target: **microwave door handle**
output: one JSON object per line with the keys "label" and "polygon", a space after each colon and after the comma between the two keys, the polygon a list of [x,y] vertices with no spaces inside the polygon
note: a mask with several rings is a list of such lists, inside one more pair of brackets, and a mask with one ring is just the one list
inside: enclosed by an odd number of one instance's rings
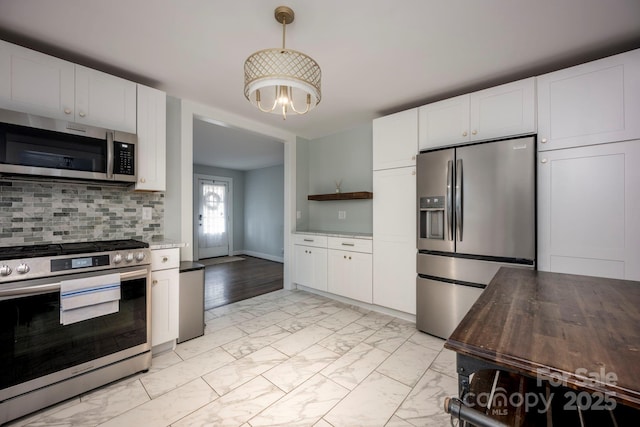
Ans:
{"label": "microwave door handle", "polygon": [[456,193],[455,197],[456,201],[456,231],[459,241],[462,242],[463,238],[463,204],[462,200],[463,196],[463,163],[462,159],[458,159],[456,165]]}
{"label": "microwave door handle", "polygon": [[114,133],[108,130],[107,135],[107,179],[113,179],[114,159]]}
{"label": "microwave door handle", "polygon": [[449,160],[447,164],[447,185],[446,208],[447,222],[448,240],[453,240],[453,176],[453,161]]}

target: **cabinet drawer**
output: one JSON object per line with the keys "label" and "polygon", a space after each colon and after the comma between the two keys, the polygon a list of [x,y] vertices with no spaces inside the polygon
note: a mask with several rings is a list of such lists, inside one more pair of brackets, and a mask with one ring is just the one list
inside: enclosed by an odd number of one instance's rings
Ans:
{"label": "cabinet drawer", "polygon": [[180,259],[180,248],[171,248],[167,249],[151,250],[151,267],[152,271],[162,270],[166,269],[177,268],[179,267]]}
{"label": "cabinet drawer", "polygon": [[328,237],[328,248],[333,249],[357,252],[372,253],[372,240],[368,239],[345,238],[335,237]]}
{"label": "cabinet drawer", "polygon": [[327,236],[317,235],[298,234],[294,234],[293,241],[294,239],[294,244],[301,245],[317,247],[327,247]]}

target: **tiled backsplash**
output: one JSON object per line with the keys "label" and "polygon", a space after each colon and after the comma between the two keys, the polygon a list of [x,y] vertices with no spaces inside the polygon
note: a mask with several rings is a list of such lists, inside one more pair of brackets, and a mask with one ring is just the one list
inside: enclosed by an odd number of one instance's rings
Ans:
{"label": "tiled backsplash", "polygon": [[[33,244],[101,240],[126,239],[132,238],[147,241],[154,239],[161,239],[163,234],[164,193],[135,192],[126,187],[82,182],[58,182],[18,180],[0,180],[0,246],[8,246],[14,244]],[[152,207],[152,220],[143,220],[143,207]]]}

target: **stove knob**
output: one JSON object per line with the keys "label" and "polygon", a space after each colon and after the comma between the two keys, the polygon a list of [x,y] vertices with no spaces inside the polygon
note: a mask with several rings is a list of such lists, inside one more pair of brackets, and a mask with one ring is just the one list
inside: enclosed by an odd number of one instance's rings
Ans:
{"label": "stove knob", "polygon": [[145,253],[143,252],[138,252],[135,256],[136,261],[140,262],[144,260],[145,258]]}
{"label": "stove knob", "polygon": [[12,269],[9,266],[5,265],[1,265],[3,266],[0,266],[0,276],[8,276],[12,273]]}
{"label": "stove knob", "polygon": [[29,266],[23,262],[16,267],[16,272],[20,274],[25,274],[29,272],[30,270]]}
{"label": "stove knob", "polygon": [[127,254],[125,259],[127,263],[128,262],[132,262],[134,260],[134,256],[131,252]]}
{"label": "stove knob", "polygon": [[114,255],[113,259],[113,263],[116,264],[120,264],[118,263],[122,262],[122,255],[118,253]]}

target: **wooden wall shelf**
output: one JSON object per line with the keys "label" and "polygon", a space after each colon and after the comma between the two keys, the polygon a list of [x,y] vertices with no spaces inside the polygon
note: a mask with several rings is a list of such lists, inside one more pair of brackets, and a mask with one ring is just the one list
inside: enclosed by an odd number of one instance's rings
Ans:
{"label": "wooden wall shelf", "polygon": [[308,195],[308,200],[320,201],[341,200],[369,199],[373,198],[373,192],[360,191],[362,192],[337,193],[333,193],[312,195]]}

